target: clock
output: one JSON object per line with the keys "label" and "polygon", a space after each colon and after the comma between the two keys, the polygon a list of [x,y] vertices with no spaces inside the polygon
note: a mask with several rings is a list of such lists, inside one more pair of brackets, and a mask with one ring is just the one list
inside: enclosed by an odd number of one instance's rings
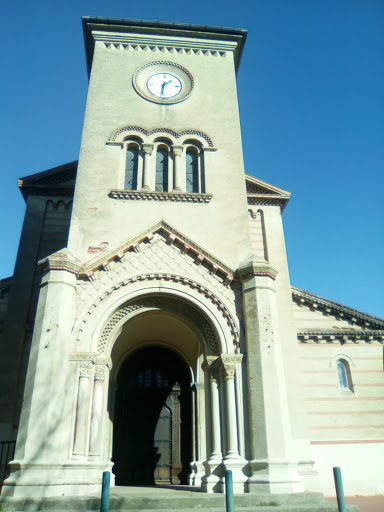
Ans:
{"label": "clock", "polygon": [[173,74],[167,73],[156,73],[149,78],[147,82],[147,87],[150,92],[151,93],[159,98],[164,99],[172,98],[176,96],[181,93],[182,89],[182,84],[179,78]]}
{"label": "clock", "polygon": [[133,79],[133,86],[137,93],[145,99],[160,104],[174,104],[186,100],[192,92],[194,87],[194,78],[190,72],[186,68],[179,64],[169,61],[155,61],[147,64],[138,69],[134,74]]}

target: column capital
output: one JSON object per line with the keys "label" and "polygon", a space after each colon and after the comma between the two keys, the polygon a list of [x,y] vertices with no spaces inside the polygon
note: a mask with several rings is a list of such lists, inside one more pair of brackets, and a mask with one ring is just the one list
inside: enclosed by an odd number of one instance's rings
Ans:
{"label": "column capital", "polygon": [[211,380],[218,380],[220,376],[220,358],[216,356],[208,356],[204,361],[202,365],[202,369],[206,372]]}
{"label": "column capital", "polygon": [[173,146],[173,155],[176,156],[181,156],[183,151],[183,146]]}
{"label": "column capital", "polygon": [[143,143],[142,146],[144,154],[151,155],[153,150],[154,146],[153,144]]}
{"label": "column capital", "polygon": [[221,366],[223,370],[225,379],[229,379],[234,378],[236,370],[237,364],[241,362],[243,358],[243,354],[221,354],[220,358]]}
{"label": "column capital", "polygon": [[105,380],[107,376],[108,366],[105,364],[96,364],[95,366],[95,370],[94,379],[97,380]]}
{"label": "column capital", "polygon": [[89,361],[82,361],[79,366],[80,368],[80,376],[83,377],[90,377],[90,375],[92,367],[92,363]]}

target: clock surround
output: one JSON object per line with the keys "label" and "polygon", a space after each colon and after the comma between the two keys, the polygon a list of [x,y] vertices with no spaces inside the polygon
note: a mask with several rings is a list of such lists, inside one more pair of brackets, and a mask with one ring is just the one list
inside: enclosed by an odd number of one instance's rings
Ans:
{"label": "clock surround", "polygon": [[[182,65],[169,61],[155,61],[146,64],[138,69],[133,76],[133,86],[137,93],[145,99],[160,104],[171,104],[178,103],[187,99],[191,94],[194,88],[195,82],[193,75]],[[180,92],[168,97],[166,94],[156,94],[153,87],[153,93],[149,87],[149,80],[154,77],[161,75],[172,76],[180,83]]]}

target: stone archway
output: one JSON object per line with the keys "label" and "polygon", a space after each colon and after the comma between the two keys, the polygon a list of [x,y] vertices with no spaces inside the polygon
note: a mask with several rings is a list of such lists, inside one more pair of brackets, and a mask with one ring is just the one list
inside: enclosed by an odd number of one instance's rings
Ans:
{"label": "stone archway", "polygon": [[138,350],[126,358],[118,371],[114,415],[113,456],[115,480],[118,485],[189,484],[190,464],[192,460],[192,403],[191,378],[189,369],[183,360],[172,350],[160,346],[152,345]]}

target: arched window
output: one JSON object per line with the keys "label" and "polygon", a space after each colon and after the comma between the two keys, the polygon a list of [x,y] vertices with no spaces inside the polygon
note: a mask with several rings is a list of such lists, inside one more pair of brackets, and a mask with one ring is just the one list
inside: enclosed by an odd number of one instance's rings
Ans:
{"label": "arched window", "polygon": [[156,179],[155,190],[164,192],[168,190],[168,151],[163,147],[158,147],[156,155]]}
{"label": "arched window", "polygon": [[337,369],[339,384],[339,389],[342,391],[348,390],[353,391],[353,388],[351,374],[349,364],[345,359],[339,359],[337,362]]}
{"label": "arched window", "polygon": [[196,150],[189,148],[186,152],[186,193],[195,193],[199,192],[198,173],[198,154]]}
{"label": "arched window", "polygon": [[138,161],[139,151],[138,147],[135,145],[130,145],[127,147],[126,158],[125,178],[125,182],[124,186],[126,190],[137,190],[138,165]]}

